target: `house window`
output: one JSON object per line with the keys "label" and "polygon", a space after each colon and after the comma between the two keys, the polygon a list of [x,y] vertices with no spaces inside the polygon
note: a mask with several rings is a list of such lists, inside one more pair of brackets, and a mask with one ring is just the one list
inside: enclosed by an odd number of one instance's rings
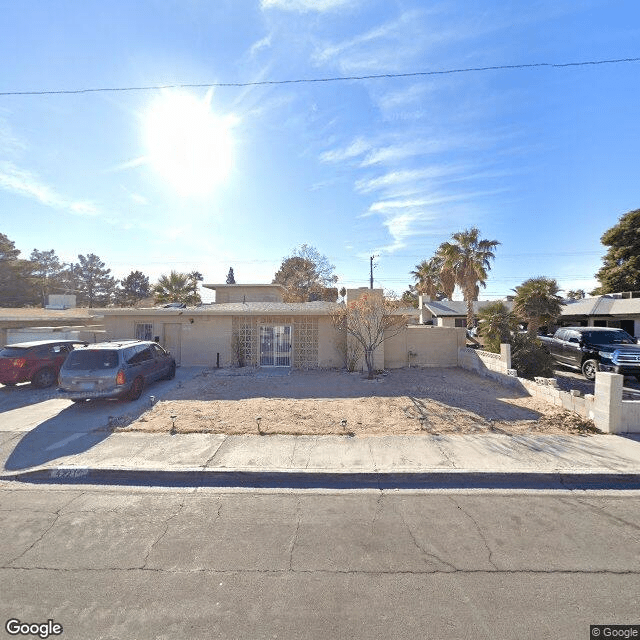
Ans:
{"label": "house window", "polygon": [[135,323],[135,338],[138,340],[153,340],[153,323]]}
{"label": "house window", "polygon": [[455,327],[465,327],[467,326],[467,322],[466,318],[455,318]]}

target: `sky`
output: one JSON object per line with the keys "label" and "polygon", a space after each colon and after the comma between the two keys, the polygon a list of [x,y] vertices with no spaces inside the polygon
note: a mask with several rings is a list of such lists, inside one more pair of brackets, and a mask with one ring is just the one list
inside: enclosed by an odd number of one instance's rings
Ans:
{"label": "sky", "polygon": [[[640,206],[638,166],[640,61],[558,67],[540,66],[447,73],[431,73],[487,67],[605,61],[640,57],[640,4],[635,0],[448,0],[112,0],[0,1],[0,227],[27,259],[32,250],[54,250],[64,262],[77,262],[77,255],[97,254],[119,279],[138,269],[154,280],[168,271],[201,271],[205,283],[224,283],[230,266],[238,283],[270,283],[283,258],[306,242],[334,263],[340,287],[369,286],[370,256],[375,256],[374,285],[401,295],[413,281],[410,272],[456,232],[478,226],[483,238],[501,242],[480,299],[502,299],[529,277],[554,277],[562,290],[593,289],[605,249],[599,239],[623,214]],[[386,77],[315,82],[285,82],[375,76]],[[118,89],[77,93],[43,93],[82,89]],[[213,292],[203,290],[203,300],[213,300]]]}

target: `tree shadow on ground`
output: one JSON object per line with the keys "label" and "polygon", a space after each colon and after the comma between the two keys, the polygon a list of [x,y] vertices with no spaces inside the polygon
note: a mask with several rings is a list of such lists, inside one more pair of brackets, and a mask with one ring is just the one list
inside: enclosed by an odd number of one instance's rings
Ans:
{"label": "tree shadow on ground", "polygon": [[453,411],[457,410],[471,412],[487,420],[535,420],[542,416],[540,412],[513,404],[507,401],[530,396],[524,388],[506,387],[494,381],[456,367],[448,368],[413,368],[395,369],[378,376],[374,381],[366,380],[366,375],[337,370],[293,370],[286,376],[263,375],[260,369],[207,370],[180,389],[175,389],[163,397],[165,401],[212,400],[242,400],[262,398],[306,399],[390,398],[407,397],[409,403],[418,414],[426,409],[425,402],[434,401],[445,412],[448,406]]}

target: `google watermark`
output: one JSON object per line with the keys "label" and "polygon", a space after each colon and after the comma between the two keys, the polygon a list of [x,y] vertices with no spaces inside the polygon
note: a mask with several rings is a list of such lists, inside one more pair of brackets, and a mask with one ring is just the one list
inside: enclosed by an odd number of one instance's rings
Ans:
{"label": "google watermark", "polygon": [[23,622],[15,618],[11,618],[5,624],[5,628],[8,634],[12,636],[36,636],[43,639],[49,638],[51,636],[57,636],[63,634],[63,629],[62,625],[49,618],[45,623],[29,623]]}
{"label": "google watermark", "polygon": [[600,639],[603,638],[630,639],[636,639],[640,640],[640,625],[590,625],[590,638]]}

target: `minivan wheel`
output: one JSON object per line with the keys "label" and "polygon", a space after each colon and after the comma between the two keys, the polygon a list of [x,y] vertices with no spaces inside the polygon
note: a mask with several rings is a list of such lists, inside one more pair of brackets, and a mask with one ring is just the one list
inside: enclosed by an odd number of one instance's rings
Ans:
{"label": "minivan wheel", "polygon": [[32,380],[32,384],[39,388],[45,388],[53,385],[56,380],[56,374],[52,369],[48,368],[44,368],[36,373]]}
{"label": "minivan wheel", "polygon": [[144,385],[143,377],[138,377],[134,379],[131,388],[128,395],[128,400],[133,401],[139,399],[142,393]]}
{"label": "minivan wheel", "polygon": [[582,366],[582,372],[585,377],[586,378],[591,381],[595,380],[596,376],[596,373],[599,369],[599,365],[597,360],[591,359],[585,361]]}
{"label": "minivan wheel", "polygon": [[171,366],[169,371],[165,377],[166,380],[170,380],[174,378],[175,378],[176,370],[176,366],[174,362]]}

